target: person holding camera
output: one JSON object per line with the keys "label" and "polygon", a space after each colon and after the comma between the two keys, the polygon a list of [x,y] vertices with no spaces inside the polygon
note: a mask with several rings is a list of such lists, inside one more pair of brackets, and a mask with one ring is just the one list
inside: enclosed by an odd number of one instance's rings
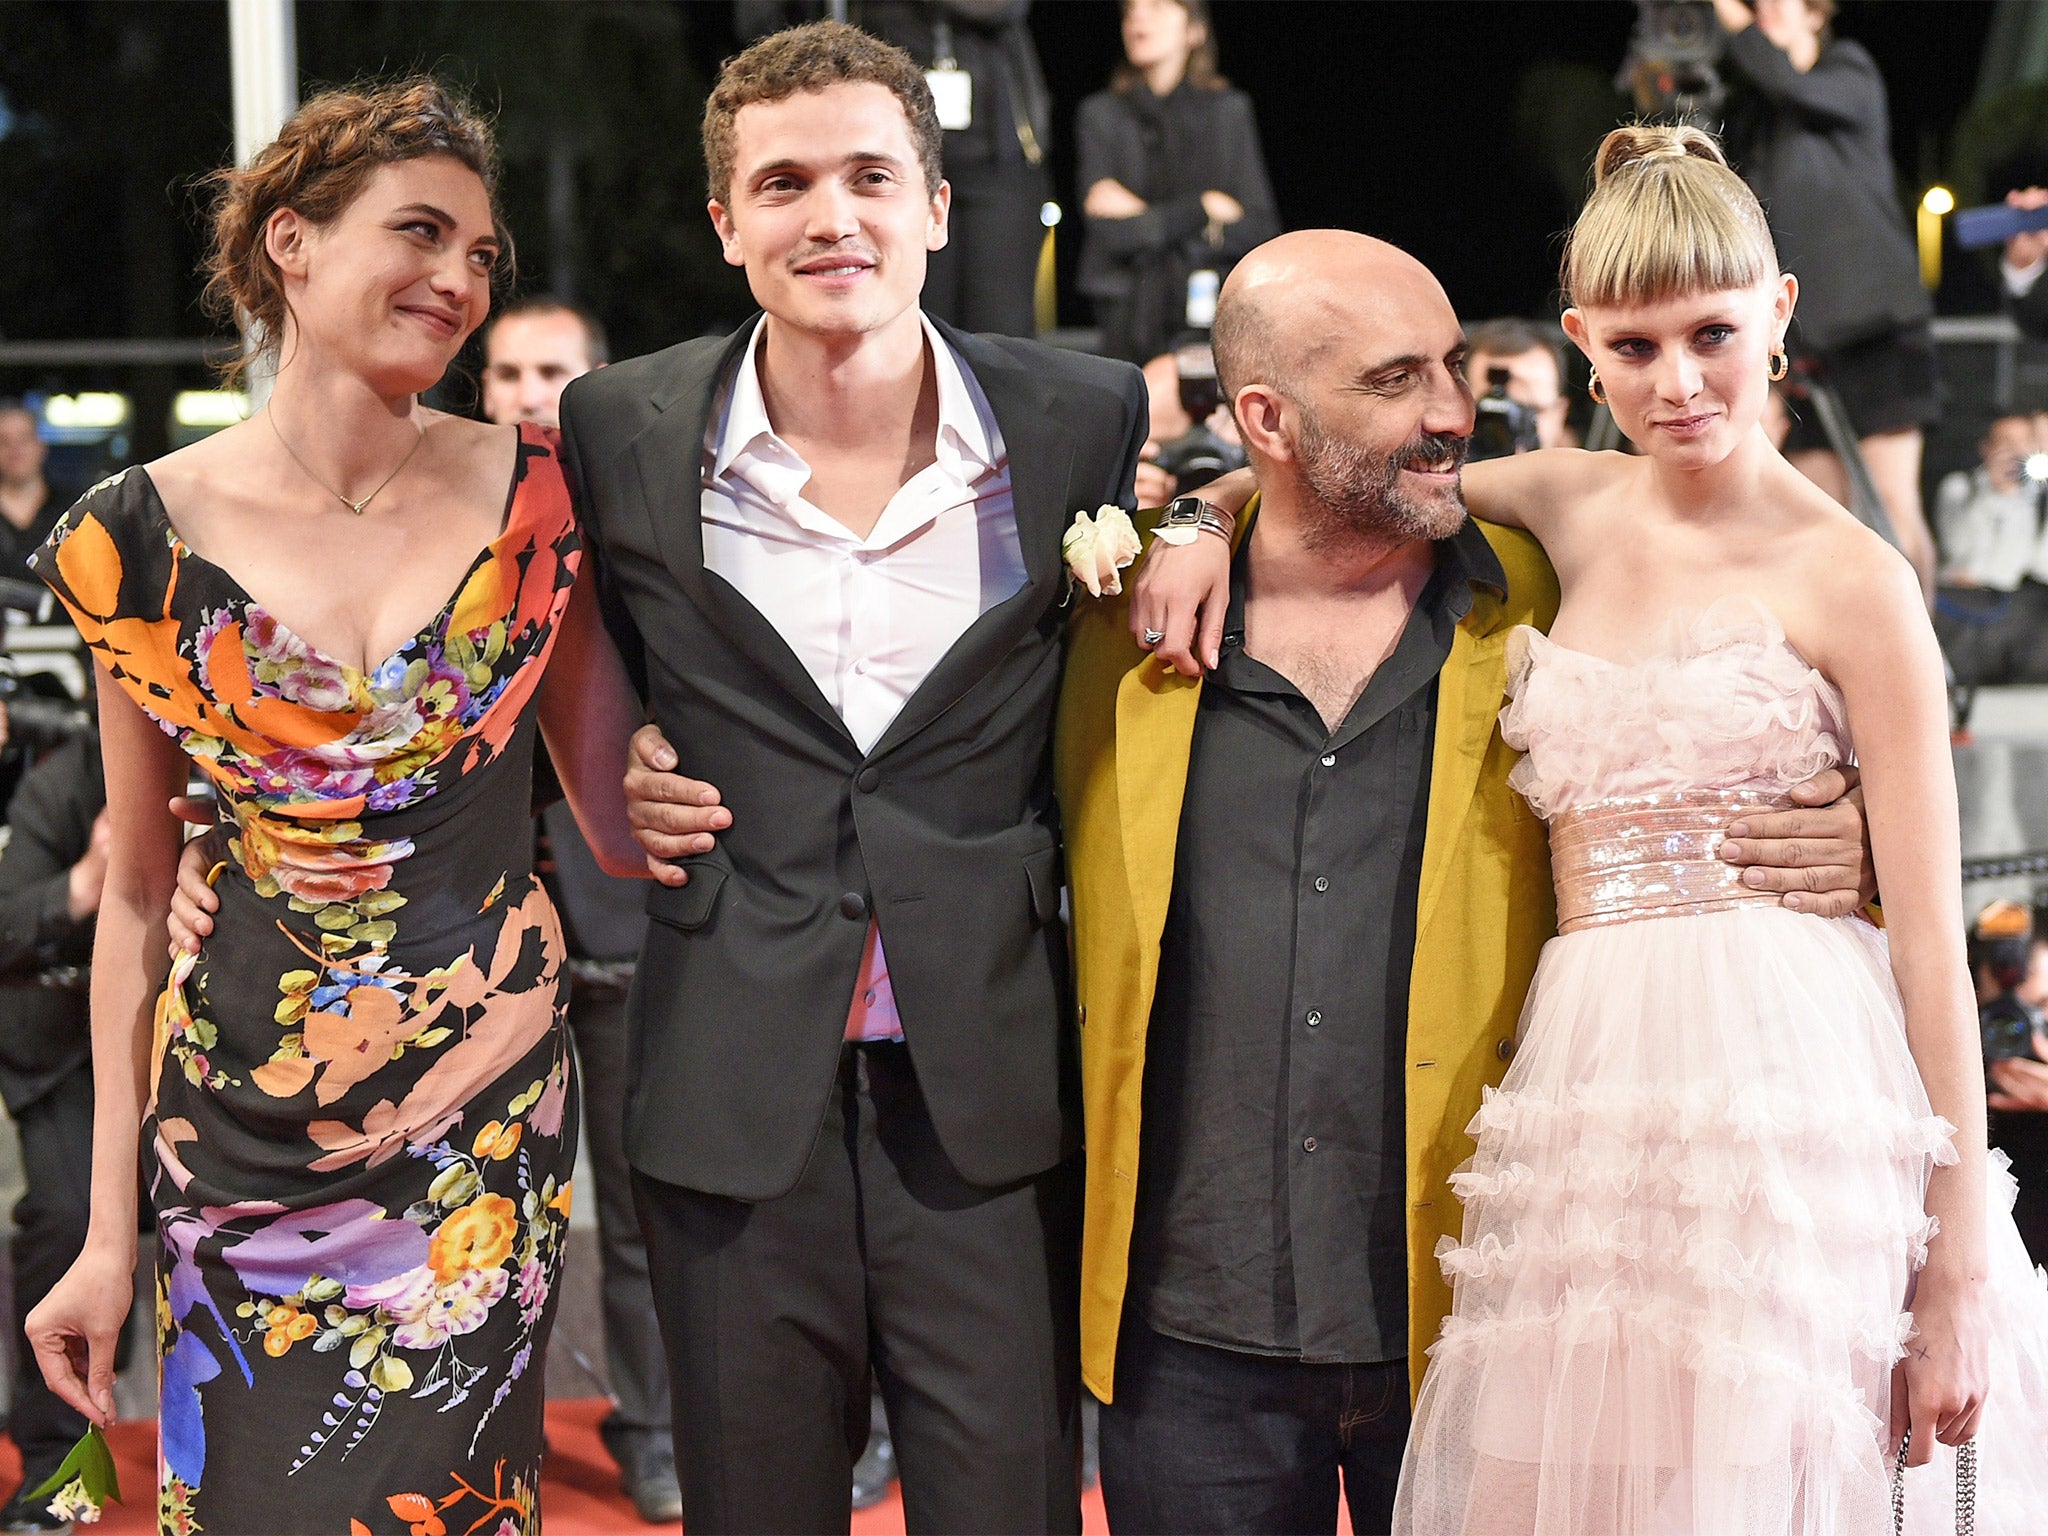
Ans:
{"label": "person holding camera", "polygon": [[2048,435],[2037,417],[2015,413],[1993,420],[1980,446],[1980,467],[1946,475],[1937,493],[1936,511],[1942,554],[1935,618],[1937,633],[1959,683],[1973,685],[2048,677],[2048,586],[2039,578],[2048,573],[2048,558],[2044,558],[2044,522],[2048,522],[2048,480],[2032,472],[2048,469]]}
{"label": "person holding camera", "polygon": [[1998,899],[1980,911],[1971,927],[1969,949],[1985,1051],[1989,1143],[2009,1157],[2018,1187],[2013,1219],[2033,1261],[2048,1264],[2048,1022],[2041,1011],[2048,1002],[2048,923],[2017,902]]}
{"label": "person holding camera", "polygon": [[1493,369],[1506,370],[1505,398],[1533,413],[1534,447],[1577,447],[1579,441],[1567,422],[1568,402],[1564,394],[1565,360],[1563,335],[1559,329],[1512,316],[1478,323],[1467,332],[1466,378],[1476,398],[1490,393]]}
{"label": "person holding camera", "polygon": [[53,1474],[87,1426],[84,1418],[48,1388],[24,1337],[24,1319],[83,1249],[87,1229],[94,1099],[86,979],[108,859],[110,837],[97,733],[88,730],[48,754],[25,774],[11,806],[8,839],[0,861],[0,1095],[18,1130],[26,1188],[14,1209],[15,1234],[12,1240],[14,1361],[8,1426],[21,1454],[25,1478],[0,1515],[0,1532],[64,1530],[41,1501],[23,1497]]}
{"label": "person holding camera", "polygon": [[1124,0],[1122,28],[1126,59],[1107,89],[1084,100],[1078,114],[1077,183],[1083,190],[1087,224],[1078,284],[1094,301],[1105,354],[1142,364],[1166,351],[1183,329],[1207,327],[1221,279],[1241,256],[1279,231],[1278,219],[1250,101],[1218,72],[1206,0]]}
{"label": "person holding camera", "polygon": [[[1933,304],[1919,282],[1916,249],[1896,194],[1885,83],[1862,45],[1832,36],[1833,0],[1714,0],[1717,15],[1729,35],[1725,58],[1748,90],[1747,110],[1730,119],[1739,164],[1764,205],[1783,266],[1801,279],[1799,318],[1787,342],[1803,373],[1834,390],[1857,435],[1859,448],[1897,537],[1932,601],[1935,557],[1919,490],[1924,428],[1939,416],[1937,366],[1929,323]],[[1810,411],[1796,421],[1784,452],[1796,468],[1845,506],[1851,498],[1848,476]]]}

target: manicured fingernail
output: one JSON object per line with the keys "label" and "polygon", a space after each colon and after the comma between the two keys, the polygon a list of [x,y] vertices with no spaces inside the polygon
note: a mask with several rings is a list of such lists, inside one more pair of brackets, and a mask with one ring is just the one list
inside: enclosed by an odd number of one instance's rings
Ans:
{"label": "manicured fingernail", "polygon": [[1728,827],[1727,834],[1728,838],[1741,838],[1749,835],[1750,829],[1746,821],[1739,821]]}
{"label": "manicured fingernail", "polygon": [[1765,876],[1764,871],[1758,868],[1748,868],[1743,873],[1743,881],[1750,886],[1759,887],[1765,883]]}
{"label": "manicured fingernail", "polygon": [[722,810],[714,813],[710,819],[713,826],[717,828],[725,828],[731,824],[731,814]]}
{"label": "manicured fingernail", "polygon": [[1721,848],[1721,852],[1724,858],[1733,859],[1740,857],[1742,853],[1742,845],[1734,840],[1724,840]]}
{"label": "manicured fingernail", "polygon": [[1791,910],[1800,910],[1804,905],[1802,897],[1795,893],[1788,893],[1784,898],[1784,905]]}

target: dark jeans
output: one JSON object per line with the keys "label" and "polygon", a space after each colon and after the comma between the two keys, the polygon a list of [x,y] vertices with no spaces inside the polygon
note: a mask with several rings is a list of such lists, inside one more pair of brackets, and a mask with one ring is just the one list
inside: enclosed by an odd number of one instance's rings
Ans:
{"label": "dark jeans", "polygon": [[26,1188],[14,1211],[16,1230],[11,1246],[16,1360],[8,1427],[20,1451],[27,1476],[22,1486],[30,1489],[53,1473],[87,1427],[86,1420],[49,1390],[22,1333],[25,1318],[77,1259],[85,1240],[88,1221],[94,1092],[89,1062],[68,1075],[16,1115]]}
{"label": "dark jeans", "polygon": [[[669,1383],[653,1302],[646,1245],[641,1235],[624,1141],[624,1112],[627,1094],[625,988],[602,981],[576,979],[569,985],[568,1022],[577,1053],[586,1140],[596,1189],[601,1291],[607,1370],[616,1405],[605,1422],[605,1440],[622,1462],[634,1455],[630,1442],[667,1444],[671,1436]],[[624,1468],[630,1477],[638,1467]]]}
{"label": "dark jeans", "polygon": [[1380,1536],[1388,1531],[1410,1416],[1408,1362],[1356,1365],[1311,1364],[1190,1343],[1156,1333],[1133,1317],[1121,1327],[1113,1400],[1100,1413],[1101,1480],[1109,1523],[1116,1536],[1150,1536],[1155,1533],[1241,1533],[1245,1536],[1294,1536],[1335,1530],[1340,1478],[1356,1536]]}
{"label": "dark jeans", "polygon": [[749,1204],[634,1175],[673,1385],[677,1461],[690,1536],[732,1532],[846,1532],[850,1522],[851,1469],[870,1435],[870,1375],[879,1382],[894,1436],[908,1532],[1078,1532],[1078,1312],[1079,1158],[1019,1184],[992,1188],[967,1183],[941,1148],[904,1045],[847,1045],[814,1151],[795,1188],[779,1198]]}

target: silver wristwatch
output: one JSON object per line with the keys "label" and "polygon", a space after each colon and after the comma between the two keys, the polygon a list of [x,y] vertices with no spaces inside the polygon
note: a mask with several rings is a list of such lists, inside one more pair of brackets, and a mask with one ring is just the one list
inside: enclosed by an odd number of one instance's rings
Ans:
{"label": "silver wristwatch", "polygon": [[1229,544],[1234,536],[1235,516],[1195,496],[1180,496],[1168,503],[1155,526],[1159,530],[1205,530],[1215,534]]}

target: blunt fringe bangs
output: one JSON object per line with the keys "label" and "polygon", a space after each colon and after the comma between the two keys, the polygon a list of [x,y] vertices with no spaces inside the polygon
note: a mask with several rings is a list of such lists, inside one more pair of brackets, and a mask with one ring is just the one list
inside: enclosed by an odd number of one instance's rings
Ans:
{"label": "blunt fringe bangs", "polygon": [[1640,305],[1682,295],[1747,287],[1778,272],[1777,256],[1764,213],[1753,191],[1728,165],[1716,140],[1696,128],[1633,124],[1610,132],[1595,158],[1594,187],[1567,238],[1561,277],[1567,303],[1574,306]]}

